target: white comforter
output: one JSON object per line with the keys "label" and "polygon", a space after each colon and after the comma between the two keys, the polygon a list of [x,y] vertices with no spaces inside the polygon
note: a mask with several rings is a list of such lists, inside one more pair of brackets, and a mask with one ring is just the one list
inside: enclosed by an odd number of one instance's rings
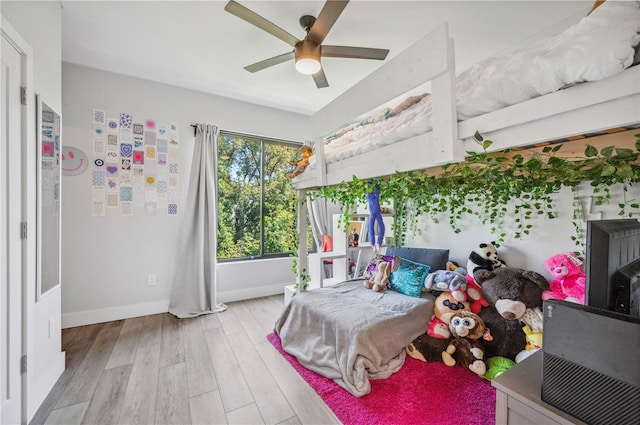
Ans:
{"label": "white comforter", "polygon": [[[634,56],[634,48],[640,41],[640,1],[607,1],[591,14],[559,35],[547,38],[524,50],[486,59],[459,75],[456,82],[456,96],[458,117],[460,121],[559,90],[563,87],[582,82],[600,80],[620,72],[632,64]],[[427,95],[423,100],[397,115],[365,125],[355,125],[339,137],[335,135],[328,137],[325,142],[325,154],[327,163],[338,161],[364,152],[374,148],[408,138],[431,130],[431,100]],[[315,156],[310,159],[310,168],[315,167]]]}

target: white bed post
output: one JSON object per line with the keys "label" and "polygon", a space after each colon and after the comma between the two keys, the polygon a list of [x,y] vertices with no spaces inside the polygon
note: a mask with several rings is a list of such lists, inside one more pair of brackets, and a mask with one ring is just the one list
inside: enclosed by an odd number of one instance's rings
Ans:
{"label": "white bed post", "polygon": [[327,186],[327,168],[324,149],[324,138],[321,137],[316,140],[314,145],[315,149],[316,164],[316,168],[318,175],[318,180],[317,182],[319,186]]}
{"label": "white bed post", "polygon": [[298,285],[298,293],[305,290],[304,286],[305,282],[301,274],[308,275],[307,226],[307,219],[306,190],[302,189],[297,191],[298,206],[297,217],[297,226],[299,246],[298,247],[298,253],[297,268],[296,281]]}
{"label": "white bed post", "polygon": [[441,164],[455,161],[456,162],[464,160],[464,153],[463,144],[458,138],[458,130],[455,85],[455,64],[453,40],[447,36],[446,57],[447,70],[437,77],[432,79],[432,104],[438,106],[433,108],[432,112],[433,140],[433,146],[432,150],[435,163]]}

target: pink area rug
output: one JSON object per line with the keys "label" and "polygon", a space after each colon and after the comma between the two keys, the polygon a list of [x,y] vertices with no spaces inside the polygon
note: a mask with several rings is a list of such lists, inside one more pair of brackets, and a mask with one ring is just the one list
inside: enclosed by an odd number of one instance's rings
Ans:
{"label": "pink area rug", "polygon": [[372,391],[368,394],[359,398],[352,395],[333,381],[303,367],[294,357],[283,351],[280,339],[275,333],[270,333],[267,338],[319,395],[344,425],[417,425],[421,424],[438,425],[484,425],[495,424],[495,391],[490,382],[459,366],[449,367],[441,363],[425,363],[407,356],[405,363],[399,371],[386,380],[371,380]]}

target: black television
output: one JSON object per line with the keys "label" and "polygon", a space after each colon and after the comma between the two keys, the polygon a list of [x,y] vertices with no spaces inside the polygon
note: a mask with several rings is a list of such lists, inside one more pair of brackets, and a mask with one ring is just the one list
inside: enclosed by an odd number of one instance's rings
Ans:
{"label": "black television", "polygon": [[635,219],[613,219],[611,220],[591,220],[587,222],[586,247],[586,285],[585,304],[592,307],[611,311],[640,318],[640,222]]}

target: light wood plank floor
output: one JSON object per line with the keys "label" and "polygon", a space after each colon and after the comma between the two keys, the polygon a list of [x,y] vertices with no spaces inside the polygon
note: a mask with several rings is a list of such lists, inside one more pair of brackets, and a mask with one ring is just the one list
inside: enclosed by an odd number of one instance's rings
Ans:
{"label": "light wood plank floor", "polygon": [[31,421],[30,425],[51,424],[276,424],[341,424],[320,398],[266,339],[283,307],[283,295],[267,297],[229,303],[227,311],[191,319],[178,319],[167,313],[66,329],[62,333],[62,347],[66,354],[66,369]]}

